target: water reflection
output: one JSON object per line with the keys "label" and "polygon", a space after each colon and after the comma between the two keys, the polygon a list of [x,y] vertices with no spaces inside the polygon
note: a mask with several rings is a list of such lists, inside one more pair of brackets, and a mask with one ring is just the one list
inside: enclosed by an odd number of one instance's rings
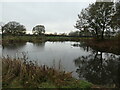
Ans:
{"label": "water reflection", "polygon": [[32,44],[35,45],[35,46],[44,48],[45,44],[45,42],[41,42],[39,43],[36,42]]}
{"label": "water reflection", "polygon": [[10,43],[6,45],[2,44],[2,49],[6,48],[9,49],[13,50],[17,49],[22,48],[26,45],[26,42],[21,42],[23,43]]}
{"label": "water reflection", "polygon": [[77,42],[71,45],[75,47],[80,47],[82,49],[87,52],[92,51],[92,48],[91,48],[84,43],[86,42],[84,42],[80,41],[82,42]]}
{"label": "water reflection", "polygon": [[29,55],[30,53],[41,52],[43,51],[45,46],[45,42],[38,43],[34,43],[27,42],[23,43],[14,43],[6,45],[2,45],[2,50],[3,48],[2,53],[2,55],[5,56],[10,55],[8,56],[15,58],[13,57],[17,58],[15,57],[21,57],[24,55],[21,53],[26,53],[26,55]]}
{"label": "water reflection", "polygon": [[114,55],[115,54],[106,53],[95,51],[93,51],[90,55],[86,56],[82,56],[77,58],[77,59],[74,60],[75,65],[78,67],[76,71],[79,75],[79,78],[83,78],[90,82],[94,83],[92,84],[104,85],[111,86],[120,87],[120,77],[119,79],[120,73],[120,56]]}

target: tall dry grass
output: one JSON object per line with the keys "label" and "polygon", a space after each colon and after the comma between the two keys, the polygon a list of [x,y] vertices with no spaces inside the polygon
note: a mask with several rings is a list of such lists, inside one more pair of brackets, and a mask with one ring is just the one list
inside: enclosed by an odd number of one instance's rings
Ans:
{"label": "tall dry grass", "polygon": [[[8,88],[17,87],[28,88],[32,87],[33,88],[37,88],[44,87],[46,84],[47,83],[53,86],[50,87],[79,87],[80,87],[81,82],[80,81],[73,78],[71,74],[71,72],[59,71],[52,67],[49,67],[45,65],[39,66],[35,63],[31,61],[27,61],[25,57],[22,58],[12,59],[9,57],[3,57],[2,60],[2,66],[3,74],[2,72],[3,87],[10,87]],[[92,85],[88,83],[88,84],[85,83],[86,86],[84,87],[89,87]],[[48,86],[49,88],[49,85]]]}

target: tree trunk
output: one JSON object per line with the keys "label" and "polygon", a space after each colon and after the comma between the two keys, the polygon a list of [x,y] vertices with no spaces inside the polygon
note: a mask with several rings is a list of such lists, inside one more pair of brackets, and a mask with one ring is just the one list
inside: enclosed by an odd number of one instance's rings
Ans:
{"label": "tree trunk", "polygon": [[99,38],[98,36],[98,32],[97,28],[95,29],[96,33],[96,37]]}
{"label": "tree trunk", "polygon": [[103,29],[101,38],[103,41],[104,37],[104,31]]}
{"label": "tree trunk", "polygon": [[104,38],[104,32],[105,28],[105,24],[104,22],[102,33],[101,37],[102,41]]}

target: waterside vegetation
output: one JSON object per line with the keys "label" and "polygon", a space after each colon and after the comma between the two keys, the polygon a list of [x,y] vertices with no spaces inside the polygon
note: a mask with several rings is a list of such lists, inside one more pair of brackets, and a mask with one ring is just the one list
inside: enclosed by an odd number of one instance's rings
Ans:
{"label": "waterside vegetation", "polygon": [[2,67],[3,71],[2,76],[2,82],[3,88],[92,88],[93,86],[94,85],[90,83],[82,80],[78,80],[72,77],[72,72],[66,72],[59,69],[57,69],[54,67],[49,67],[45,65],[40,66],[36,63],[31,61],[27,61],[24,55],[24,58],[11,59],[10,57],[2,58]]}

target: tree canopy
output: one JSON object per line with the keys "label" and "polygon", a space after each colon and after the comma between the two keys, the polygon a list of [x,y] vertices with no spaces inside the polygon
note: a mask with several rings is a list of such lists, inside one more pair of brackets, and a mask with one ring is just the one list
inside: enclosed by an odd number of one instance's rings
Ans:
{"label": "tree canopy", "polygon": [[99,38],[104,39],[104,36],[105,32],[112,31],[114,27],[112,24],[112,20],[114,15],[115,15],[115,11],[114,4],[113,2],[96,2],[92,4],[88,7],[82,10],[80,14],[78,15],[78,19],[76,23],[75,28],[76,28],[82,31],[83,29],[83,31],[88,30],[94,35]]}
{"label": "tree canopy", "polygon": [[38,35],[43,35],[45,32],[45,27],[42,25],[38,25],[32,28],[34,29],[32,30],[33,34]]}
{"label": "tree canopy", "polygon": [[71,31],[69,34],[69,36],[79,36],[80,32],[78,31],[74,31],[76,32]]}
{"label": "tree canopy", "polygon": [[2,27],[2,33],[4,34],[17,35],[22,35],[26,33],[26,29],[25,26],[20,24],[20,23],[14,21],[10,21],[12,22],[9,22],[3,26]]}
{"label": "tree canopy", "polygon": [[113,17],[112,25],[117,29],[119,29],[120,27],[120,1],[118,2],[116,2],[115,5],[116,6],[115,9],[116,11],[114,16]]}

